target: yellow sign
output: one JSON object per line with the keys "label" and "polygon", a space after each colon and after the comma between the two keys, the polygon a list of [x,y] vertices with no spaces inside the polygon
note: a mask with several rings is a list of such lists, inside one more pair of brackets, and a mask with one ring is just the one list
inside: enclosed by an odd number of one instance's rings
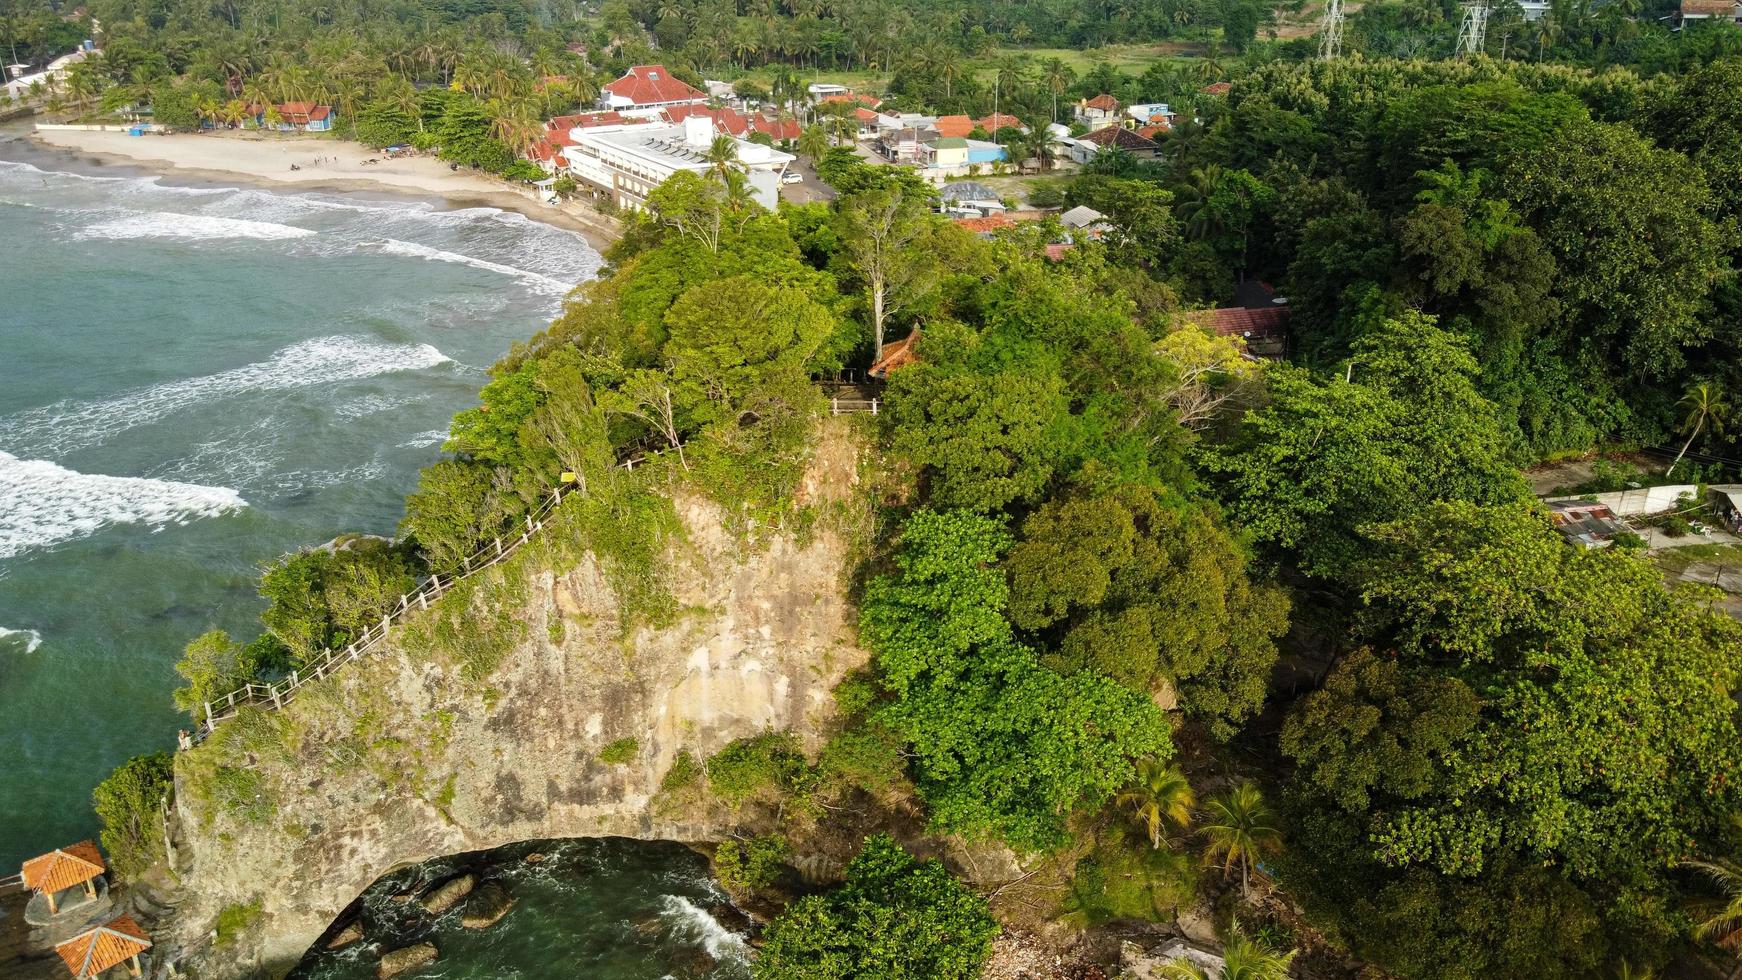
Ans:
{"label": "yellow sign", "polygon": [[561,475],[561,482],[566,483],[571,483],[576,481],[576,474],[572,471],[563,471]]}

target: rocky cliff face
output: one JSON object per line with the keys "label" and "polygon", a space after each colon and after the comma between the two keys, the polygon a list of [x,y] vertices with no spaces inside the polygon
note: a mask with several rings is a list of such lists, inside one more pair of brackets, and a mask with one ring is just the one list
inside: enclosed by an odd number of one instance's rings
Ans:
{"label": "rocky cliff face", "polygon": [[[180,908],[158,931],[185,950],[200,977],[282,973],[368,884],[398,865],[535,838],[605,836],[705,840],[724,833],[723,816],[664,812],[654,803],[662,778],[681,750],[701,760],[734,739],[772,728],[794,730],[814,749],[832,711],[831,688],[867,657],[855,644],[846,592],[852,546],[845,528],[869,519],[854,494],[859,446],[837,419],[826,426],[798,499],[811,510],[805,532],[764,534],[751,544],[728,530],[721,507],[691,494],[671,495],[678,533],[670,536],[654,569],[673,611],[660,626],[625,624],[623,577],[575,531],[551,530],[552,540],[475,579],[394,635],[393,645],[311,688],[283,711],[239,717],[178,762]],[[226,931],[214,946],[200,941],[222,919]]]}

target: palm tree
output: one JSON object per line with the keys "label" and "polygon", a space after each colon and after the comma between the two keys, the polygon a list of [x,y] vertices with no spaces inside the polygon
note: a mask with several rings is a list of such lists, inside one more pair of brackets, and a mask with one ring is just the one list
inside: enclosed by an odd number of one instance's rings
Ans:
{"label": "palm tree", "polygon": [[1623,959],[1616,970],[1615,980],[1656,980],[1656,971],[1649,967],[1636,966]]}
{"label": "palm tree", "polygon": [[1257,785],[1251,782],[1242,782],[1227,793],[1211,799],[1204,809],[1202,831],[1206,839],[1205,860],[1207,864],[1220,864],[1225,877],[1236,866],[1240,868],[1242,896],[1248,895],[1251,870],[1261,857],[1281,849],[1281,832]]}
{"label": "palm tree", "polygon": [[1730,860],[1705,861],[1699,860],[1686,860],[1683,864],[1703,871],[1716,883],[1725,896],[1716,905],[1715,911],[1699,921],[1695,929],[1695,936],[1729,949],[1742,949],[1742,866]]}
{"label": "palm tree", "polygon": [[1075,81],[1075,72],[1059,57],[1050,57],[1041,64],[1041,81],[1051,96],[1052,107],[1051,122],[1057,123],[1057,110],[1058,98]]}
{"label": "palm tree", "polygon": [[799,153],[812,161],[813,166],[819,162],[826,153],[830,146],[830,138],[821,125],[813,124],[802,131],[797,142],[797,149]]}
{"label": "palm tree", "polygon": [[724,133],[715,135],[704,156],[722,182],[726,182],[727,174],[738,161],[738,150],[736,141],[729,135]]}
{"label": "palm tree", "polygon": [[1149,759],[1139,766],[1136,780],[1116,797],[1116,804],[1129,809],[1136,818],[1144,824],[1153,849],[1159,849],[1164,839],[1164,828],[1169,825],[1182,831],[1191,824],[1191,812],[1196,801],[1195,794],[1185,776],[1177,767]]}
{"label": "palm tree", "polygon": [[1236,919],[1222,954],[1223,966],[1213,973],[1202,966],[1182,960],[1162,966],[1157,974],[1158,980],[1286,980],[1298,950],[1280,953],[1255,940],[1248,938],[1240,929]]}
{"label": "palm tree", "polygon": [[1722,433],[1728,407],[1723,398],[1722,390],[1712,382],[1700,382],[1689,389],[1679,403],[1685,413],[1681,431],[1688,433],[1688,437],[1671,466],[1671,471],[1680,462],[1701,432],[1708,427],[1715,433]]}

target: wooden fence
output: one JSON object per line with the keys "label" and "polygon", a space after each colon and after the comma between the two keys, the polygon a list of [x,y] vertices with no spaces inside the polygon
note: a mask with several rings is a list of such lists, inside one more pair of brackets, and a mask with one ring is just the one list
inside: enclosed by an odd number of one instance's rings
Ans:
{"label": "wooden fence", "polygon": [[[193,733],[180,732],[179,745],[185,750],[203,742],[222,722],[237,715],[242,708],[251,706],[273,710],[281,709],[301,688],[329,677],[344,666],[383,646],[394,624],[415,610],[420,612],[460,582],[505,561],[542,531],[561,501],[581,488],[576,484],[564,484],[552,489],[537,510],[527,515],[519,533],[496,538],[476,552],[463,558],[459,569],[443,574],[433,573],[413,591],[404,595],[380,618],[343,650],[326,650],[285,677],[273,683],[251,682],[219,698],[204,702],[201,717]],[[831,414],[879,413],[879,399],[831,399]],[[673,451],[668,449],[630,456],[616,467],[631,472],[649,459]]]}

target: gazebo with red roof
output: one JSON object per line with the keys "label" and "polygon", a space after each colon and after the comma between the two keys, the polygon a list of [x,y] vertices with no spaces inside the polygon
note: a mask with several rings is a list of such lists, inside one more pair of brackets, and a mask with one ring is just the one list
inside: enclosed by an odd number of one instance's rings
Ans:
{"label": "gazebo with red roof", "polygon": [[95,899],[96,891],[92,882],[106,872],[106,865],[100,851],[94,842],[87,840],[28,860],[23,863],[21,876],[25,887],[45,896],[51,913],[58,912],[57,894],[82,884],[87,895]]}
{"label": "gazebo with red roof", "polygon": [[916,327],[907,337],[884,345],[882,355],[870,368],[868,372],[869,376],[878,380],[886,381],[890,373],[906,366],[918,363],[919,359],[915,348],[920,336],[920,329]]}
{"label": "gazebo with red roof", "polygon": [[136,977],[142,975],[139,954],[153,947],[152,940],[142,927],[129,915],[124,914],[104,925],[92,928],[56,946],[56,950],[75,978],[96,978],[115,966],[126,963],[130,974]]}

